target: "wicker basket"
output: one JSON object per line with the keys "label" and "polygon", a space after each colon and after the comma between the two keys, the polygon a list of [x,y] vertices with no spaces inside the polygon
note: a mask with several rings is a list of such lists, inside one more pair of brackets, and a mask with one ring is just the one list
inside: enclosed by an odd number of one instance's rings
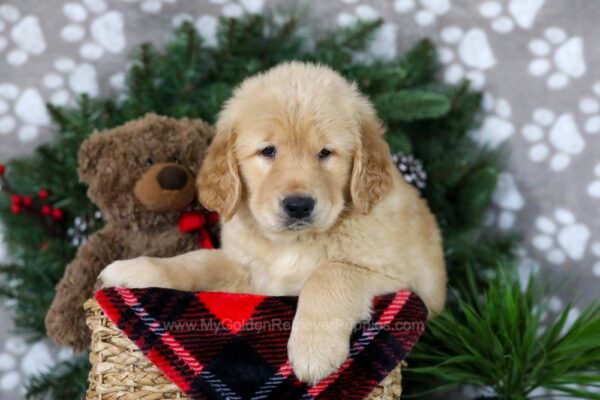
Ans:
{"label": "wicker basket", "polygon": [[[155,366],[146,357],[104,314],[95,300],[90,299],[84,305],[87,315],[87,324],[92,332],[90,355],[90,360],[92,368],[89,374],[89,385],[85,400],[150,400],[173,399],[189,399]],[[367,398],[369,400],[395,400],[400,398],[401,390],[401,366],[399,366],[381,382]]]}

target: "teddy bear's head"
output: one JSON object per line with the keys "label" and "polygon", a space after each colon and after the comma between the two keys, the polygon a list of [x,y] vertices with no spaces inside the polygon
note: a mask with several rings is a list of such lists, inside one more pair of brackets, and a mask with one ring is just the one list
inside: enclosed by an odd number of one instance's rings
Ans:
{"label": "teddy bear's head", "polygon": [[106,131],[96,132],[82,143],[78,155],[80,180],[88,185],[88,196],[100,209],[108,220],[116,220],[128,224],[133,228],[148,228],[165,222],[174,223],[179,215],[179,211],[192,203],[196,196],[195,181],[195,174],[201,165],[205,151],[213,135],[213,129],[202,120],[184,119],[175,119],[149,114],[144,117]]}

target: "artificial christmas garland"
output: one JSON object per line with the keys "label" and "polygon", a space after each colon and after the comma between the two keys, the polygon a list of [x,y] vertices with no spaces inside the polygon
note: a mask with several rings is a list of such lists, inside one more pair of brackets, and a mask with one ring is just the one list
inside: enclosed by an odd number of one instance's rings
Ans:
{"label": "artificial christmas garland", "polygon": [[[230,96],[234,87],[246,77],[265,70],[282,61],[296,59],[327,64],[358,85],[362,92],[370,96],[387,128],[387,139],[393,152],[409,153],[422,162],[428,183],[421,188],[442,229],[451,290],[447,311],[429,324],[428,330],[412,353],[404,381],[406,390],[443,390],[465,383],[488,389],[491,397],[504,399],[525,398],[536,388],[545,387],[580,398],[597,398],[600,347],[595,336],[600,329],[600,306],[589,306],[569,328],[565,323],[569,307],[557,317],[542,321],[543,299],[532,279],[528,290],[523,292],[515,271],[515,238],[483,230],[483,223],[499,173],[499,153],[479,147],[469,133],[479,124],[481,95],[470,90],[467,82],[449,86],[438,79],[436,54],[430,42],[422,42],[404,56],[387,61],[367,57],[370,36],[379,26],[379,20],[329,32],[306,35],[311,24],[292,18],[251,16],[241,20],[227,19],[221,20],[216,47],[204,46],[191,24],[181,26],[163,50],[145,44],[135,56],[127,75],[126,95],[95,100],[83,95],[73,108],[48,107],[59,132],[55,141],[42,147],[31,157],[13,160],[6,167],[3,189],[25,195],[19,200],[0,194],[0,216],[12,264],[2,266],[1,295],[11,300],[17,330],[35,339],[45,338],[44,317],[54,295],[54,288],[77,249],[69,229],[94,217],[96,210],[76,177],[78,145],[93,131],[111,128],[151,112],[166,116],[200,118],[213,123],[222,103]],[[59,364],[48,373],[34,377],[28,385],[29,399],[75,399],[84,395],[88,365],[85,353]],[[48,230],[46,218],[39,218],[36,207],[48,205],[47,210],[62,210],[51,222],[57,227]],[[400,162],[420,180],[424,176],[415,162],[407,159]],[[28,212],[29,197],[40,191],[46,198],[33,200],[33,212]],[[93,233],[86,225],[86,235]]]}

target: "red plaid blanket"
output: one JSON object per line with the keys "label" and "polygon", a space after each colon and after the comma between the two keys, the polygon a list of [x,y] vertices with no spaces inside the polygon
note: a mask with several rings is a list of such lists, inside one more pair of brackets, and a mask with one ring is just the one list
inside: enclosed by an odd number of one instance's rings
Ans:
{"label": "red plaid blanket", "polygon": [[301,383],[294,375],[287,357],[287,343],[297,303],[297,297],[275,297],[241,294],[202,292],[196,293],[157,288],[143,289],[110,288],[96,292],[96,299],[106,314],[144,353],[153,363],[187,395],[193,399],[263,400],[276,399],[299,399],[356,400],[365,398],[380,381],[405,358],[424,330],[427,311],[422,301],[408,290],[375,298],[371,320],[357,326],[350,342],[350,356],[336,372],[313,386]]}

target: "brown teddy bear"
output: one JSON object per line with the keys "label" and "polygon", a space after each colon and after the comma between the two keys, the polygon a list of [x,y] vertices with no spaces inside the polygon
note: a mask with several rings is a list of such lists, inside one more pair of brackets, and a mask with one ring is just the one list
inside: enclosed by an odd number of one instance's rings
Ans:
{"label": "brown teddy bear", "polygon": [[104,267],[116,260],[133,258],[144,255],[162,257],[172,256],[199,248],[199,239],[190,234],[180,232],[182,211],[196,201],[195,173],[199,168],[206,149],[213,135],[213,129],[201,120],[182,119],[178,120],[149,114],[144,117],[107,131],[94,133],[82,144],[78,154],[80,180],[88,185],[88,196],[101,210],[106,221],[104,228],[92,235],[87,242],[80,247],[75,258],[67,267],[63,277],[56,289],[56,295],[45,320],[48,335],[58,344],[69,346],[76,350],[85,349],[89,343],[89,335],[82,306],[85,300],[92,296],[97,276]]}

